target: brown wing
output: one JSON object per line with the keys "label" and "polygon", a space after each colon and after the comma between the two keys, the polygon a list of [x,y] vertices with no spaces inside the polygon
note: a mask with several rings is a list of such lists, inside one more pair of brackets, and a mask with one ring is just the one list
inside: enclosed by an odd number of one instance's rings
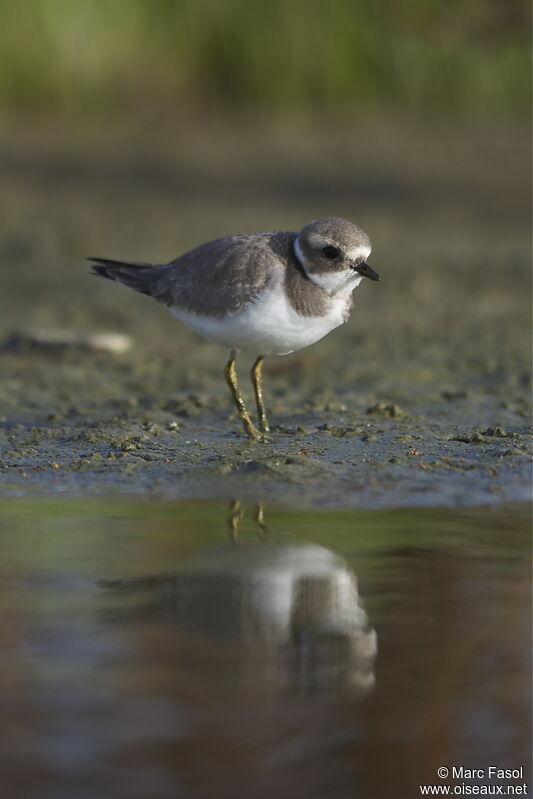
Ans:
{"label": "brown wing", "polygon": [[150,296],[169,307],[178,307],[191,312],[216,317],[235,314],[242,310],[259,295],[273,276],[273,272],[287,263],[295,234],[287,232],[230,236],[204,244],[186,253],[167,265],[162,266],[128,263],[94,258],[93,272],[101,276],[114,280]]}
{"label": "brown wing", "polygon": [[167,269],[154,280],[150,293],[159,301],[169,306],[176,306],[188,311],[216,317],[236,314],[242,310],[259,295],[273,276],[273,271],[280,268],[280,261],[286,264],[288,247],[294,235],[290,233],[267,233],[226,237],[203,245],[183,255],[170,264]]}

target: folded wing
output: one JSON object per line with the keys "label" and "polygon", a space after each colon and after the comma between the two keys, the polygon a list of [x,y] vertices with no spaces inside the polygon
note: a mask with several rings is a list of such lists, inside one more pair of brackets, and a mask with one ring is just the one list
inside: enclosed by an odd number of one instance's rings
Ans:
{"label": "folded wing", "polygon": [[294,234],[286,233],[232,236],[212,241],[186,253],[167,265],[152,265],[144,263],[131,263],[91,257],[93,273],[118,282],[153,298],[169,307],[177,307],[193,313],[217,317],[239,313],[263,291],[269,280],[273,279],[277,270],[282,269]]}

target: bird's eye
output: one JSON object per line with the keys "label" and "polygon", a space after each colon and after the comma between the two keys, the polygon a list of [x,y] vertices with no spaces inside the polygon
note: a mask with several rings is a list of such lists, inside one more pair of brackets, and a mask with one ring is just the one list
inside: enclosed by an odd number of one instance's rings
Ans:
{"label": "bird's eye", "polygon": [[324,247],[322,251],[325,256],[329,259],[331,260],[335,260],[339,255],[339,251],[336,247],[329,245]]}

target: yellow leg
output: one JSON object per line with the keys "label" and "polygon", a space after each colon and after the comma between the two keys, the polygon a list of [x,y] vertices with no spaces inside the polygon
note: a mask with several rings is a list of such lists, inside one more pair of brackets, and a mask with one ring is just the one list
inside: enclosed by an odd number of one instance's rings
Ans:
{"label": "yellow leg", "polygon": [[240,500],[232,500],[230,504],[230,512],[227,521],[229,534],[230,538],[234,543],[238,543],[238,533],[239,523],[243,515],[242,505]]}
{"label": "yellow leg", "polygon": [[260,428],[261,432],[266,433],[270,431],[263,399],[262,384],[262,368],[264,356],[259,356],[252,367],[251,374],[251,379],[254,389],[257,407]]}
{"label": "yellow leg", "polygon": [[258,529],[257,530],[258,535],[261,540],[266,540],[268,533],[268,528],[265,520],[264,513],[264,502],[258,502],[255,509],[254,519],[256,523]]}
{"label": "yellow leg", "polygon": [[249,437],[258,440],[262,438],[260,431],[254,425],[244,403],[242,396],[238,388],[235,362],[236,354],[235,350],[231,350],[229,359],[225,368],[225,375],[226,381],[231,392],[236,406],[239,417],[243,425],[245,432]]}

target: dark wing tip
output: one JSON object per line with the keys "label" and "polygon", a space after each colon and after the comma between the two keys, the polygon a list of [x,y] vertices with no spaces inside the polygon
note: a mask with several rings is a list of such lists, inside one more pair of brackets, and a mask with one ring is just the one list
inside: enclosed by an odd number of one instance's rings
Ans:
{"label": "dark wing tip", "polygon": [[141,268],[149,266],[148,264],[141,264],[125,262],[117,260],[91,256],[86,258],[92,265],[92,274],[115,281],[117,278],[117,274],[113,274],[113,270],[120,269],[126,267]]}
{"label": "dark wing tip", "polygon": [[92,267],[92,274],[114,281],[133,289],[143,294],[152,295],[151,287],[159,269],[151,264],[126,262],[102,258],[88,257]]}
{"label": "dark wing tip", "polygon": [[91,274],[108,279],[114,281],[115,277],[110,274],[109,269],[113,266],[112,262],[107,261],[103,259],[91,257],[87,257],[86,261],[87,260],[91,262],[91,267],[92,271]]}
{"label": "dark wing tip", "polygon": [[102,265],[109,266],[141,266],[141,264],[135,264],[118,260],[98,257],[89,256],[85,258],[87,261]]}

